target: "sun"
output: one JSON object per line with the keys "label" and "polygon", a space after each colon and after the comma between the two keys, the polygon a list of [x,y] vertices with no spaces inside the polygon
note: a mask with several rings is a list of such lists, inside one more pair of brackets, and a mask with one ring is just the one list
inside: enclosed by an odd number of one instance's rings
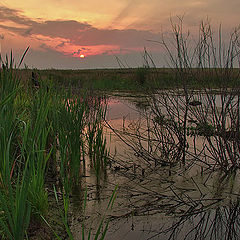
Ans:
{"label": "sun", "polygon": [[85,56],[86,55],[82,54],[78,57],[83,58],[85,58]]}

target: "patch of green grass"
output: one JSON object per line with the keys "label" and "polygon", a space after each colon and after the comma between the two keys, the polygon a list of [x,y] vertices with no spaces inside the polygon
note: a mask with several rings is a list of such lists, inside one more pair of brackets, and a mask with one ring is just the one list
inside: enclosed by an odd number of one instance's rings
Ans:
{"label": "patch of green grass", "polygon": [[[63,223],[70,238],[71,237],[69,228],[67,228],[67,214],[70,203],[70,196],[73,184],[78,184],[82,173],[81,170],[85,163],[85,156],[89,149],[86,132],[86,128],[89,123],[98,125],[97,135],[93,135],[94,147],[90,147],[95,158],[101,161],[106,152],[106,143],[103,139],[103,134],[101,126],[101,122],[104,117],[104,110],[101,105],[101,101],[96,100],[93,96],[87,94],[79,96],[73,95],[70,89],[68,92],[55,90],[54,83],[51,79],[46,81],[40,78],[40,88],[34,88],[31,83],[31,78],[20,82],[20,75],[21,71],[13,68],[13,61],[11,57],[10,62],[3,63],[0,73],[0,229],[1,239],[17,239],[21,240],[27,238],[28,232],[31,227],[32,222],[43,221],[47,224],[49,200],[49,194],[46,189],[49,185],[47,177],[50,169],[55,168],[58,175],[54,181],[61,179],[62,184],[61,193],[63,196],[62,202],[64,207]],[[104,171],[101,167],[99,171]]]}

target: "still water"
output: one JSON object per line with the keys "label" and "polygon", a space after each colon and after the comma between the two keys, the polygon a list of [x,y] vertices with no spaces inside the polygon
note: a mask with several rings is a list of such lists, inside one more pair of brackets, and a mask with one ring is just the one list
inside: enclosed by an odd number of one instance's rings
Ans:
{"label": "still water", "polygon": [[[190,163],[183,166],[179,164],[172,166],[165,166],[161,165],[153,166],[147,161],[143,161],[137,151],[133,149],[136,139],[130,134],[137,130],[145,128],[146,122],[146,103],[143,98],[126,96],[122,97],[109,97],[104,132],[110,150],[111,162],[107,168],[106,172],[101,175],[100,182],[96,180],[94,171],[88,167],[82,178],[81,185],[77,187],[73,195],[72,216],[71,228],[76,239],[81,239],[82,223],[84,219],[87,234],[91,225],[95,233],[103,215],[109,222],[109,227],[105,239],[121,240],[126,239],[223,239],[238,239],[240,218],[238,214],[240,209],[238,199],[240,195],[239,188],[240,180],[238,171],[227,178],[222,178],[222,173],[209,171],[202,172],[199,163]],[[108,203],[113,191],[117,185],[117,196],[111,211],[106,211]],[[82,209],[83,194],[87,185],[87,206],[85,214]]]}

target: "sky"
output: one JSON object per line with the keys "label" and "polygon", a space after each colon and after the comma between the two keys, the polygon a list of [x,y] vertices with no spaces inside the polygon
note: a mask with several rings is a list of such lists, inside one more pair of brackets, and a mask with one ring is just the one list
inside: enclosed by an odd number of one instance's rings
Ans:
{"label": "sky", "polygon": [[49,68],[67,69],[105,68],[128,67],[141,67],[143,63],[143,51],[145,47],[157,66],[162,67],[167,64],[166,55],[162,45],[153,41],[160,41],[165,36],[170,36],[171,30],[170,17],[175,21],[177,15],[183,17],[184,27],[194,34],[202,20],[208,19],[214,28],[222,24],[223,32],[227,34],[240,24],[239,12],[240,8],[240,0],[234,0],[121,0],[17,0],[0,0],[0,47],[1,55],[4,56],[12,50],[17,63],[26,48],[30,45],[30,49],[25,57],[24,64],[30,68],[51,69]]}

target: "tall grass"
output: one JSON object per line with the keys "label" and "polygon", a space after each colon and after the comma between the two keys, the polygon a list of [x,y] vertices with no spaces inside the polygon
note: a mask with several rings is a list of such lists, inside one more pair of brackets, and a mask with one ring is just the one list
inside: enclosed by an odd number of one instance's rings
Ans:
{"label": "tall grass", "polygon": [[[4,180],[6,187],[5,189],[1,189],[0,192],[1,213],[0,222],[0,231],[2,239],[23,239],[29,226],[30,221],[31,207],[30,202],[29,204],[27,197],[28,197],[29,183],[28,185],[29,180],[25,169],[22,176],[19,174],[14,185],[13,186],[12,182],[10,178],[10,172],[8,178]],[[9,171],[8,167],[5,168]]]}
{"label": "tall grass", "polygon": [[31,107],[31,120],[23,127],[21,135],[22,139],[21,143],[22,161],[23,162],[29,161],[30,182],[29,201],[31,202],[36,213],[44,215],[46,213],[48,204],[47,195],[44,184],[45,184],[45,180],[46,168],[47,162],[51,154],[51,149],[47,149],[48,139],[51,127],[49,123],[47,118],[49,109],[49,98],[47,93],[42,93],[40,90],[36,95]]}
{"label": "tall grass", "polygon": [[31,205],[28,201],[29,179],[28,168],[28,161],[23,166],[19,160],[19,153],[17,144],[18,140],[18,127],[20,123],[14,107],[14,99],[16,98],[17,92],[20,89],[19,84],[19,79],[13,74],[13,60],[11,55],[10,62],[8,62],[8,57],[2,64],[0,79],[1,83],[0,94],[0,140],[1,138],[0,149],[1,153],[0,158],[0,207],[1,211],[0,224],[0,230],[2,239],[23,239],[29,225],[31,209]]}
{"label": "tall grass", "polygon": [[[100,101],[96,101],[88,96],[81,97],[72,95],[70,91],[66,93],[56,91],[42,81],[40,88],[36,89],[21,83],[18,72],[15,68],[12,56],[1,62],[3,67],[0,70],[0,229],[1,239],[24,239],[27,235],[33,221],[37,221],[41,222],[42,218],[47,224],[49,200],[49,195],[46,187],[50,188],[48,181],[48,176],[50,169],[53,169],[57,175],[55,181],[60,177],[62,184],[61,193],[63,197],[62,201],[63,205],[63,224],[68,235],[72,239],[70,228],[68,225],[68,211],[70,204],[70,197],[73,185],[77,185],[80,181],[82,170],[85,166],[85,159],[89,152],[89,147],[96,159],[100,159],[106,152],[106,144],[103,139],[103,134],[101,124],[100,124],[104,116]],[[93,136],[94,147],[88,145],[87,128],[91,124],[98,126],[97,135]],[[21,64],[27,51],[27,49],[19,64]]]}
{"label": "tall grass", "polygon": [[63,156],[62,161],[62,165],[61,170],[67,170],[70,178],[77,182],[79,178],[80,172],[81,163],[83,160],[84,150],[85,152],[84,145],[83,132],[86,125],[87,117],[89,109],[88,110],[86,104],[82,103],[79,98],[74,97],[70,99],[65,99],[64,103],[61,107],[59,118],[60,123],[58,124],[59,128],[58,130],[59,136],[59,144],[61,147],[61,157]]}
{"label": "tall grass", "polygon": [[107,147],[106,140],[103,133],[102,119],[104,119],[105,118],[106,108],[100,106],[99,103],[94,103],[98,105],[98,111],[93,114],[91,114],[91,121],[89,121],[87,128],[87,132],[88,150],[89,156],[91,163],[91,165],[94,169],[97,177],[99,181],[99,179],[102,172],[105,172],[109,156],[109,151]]}

